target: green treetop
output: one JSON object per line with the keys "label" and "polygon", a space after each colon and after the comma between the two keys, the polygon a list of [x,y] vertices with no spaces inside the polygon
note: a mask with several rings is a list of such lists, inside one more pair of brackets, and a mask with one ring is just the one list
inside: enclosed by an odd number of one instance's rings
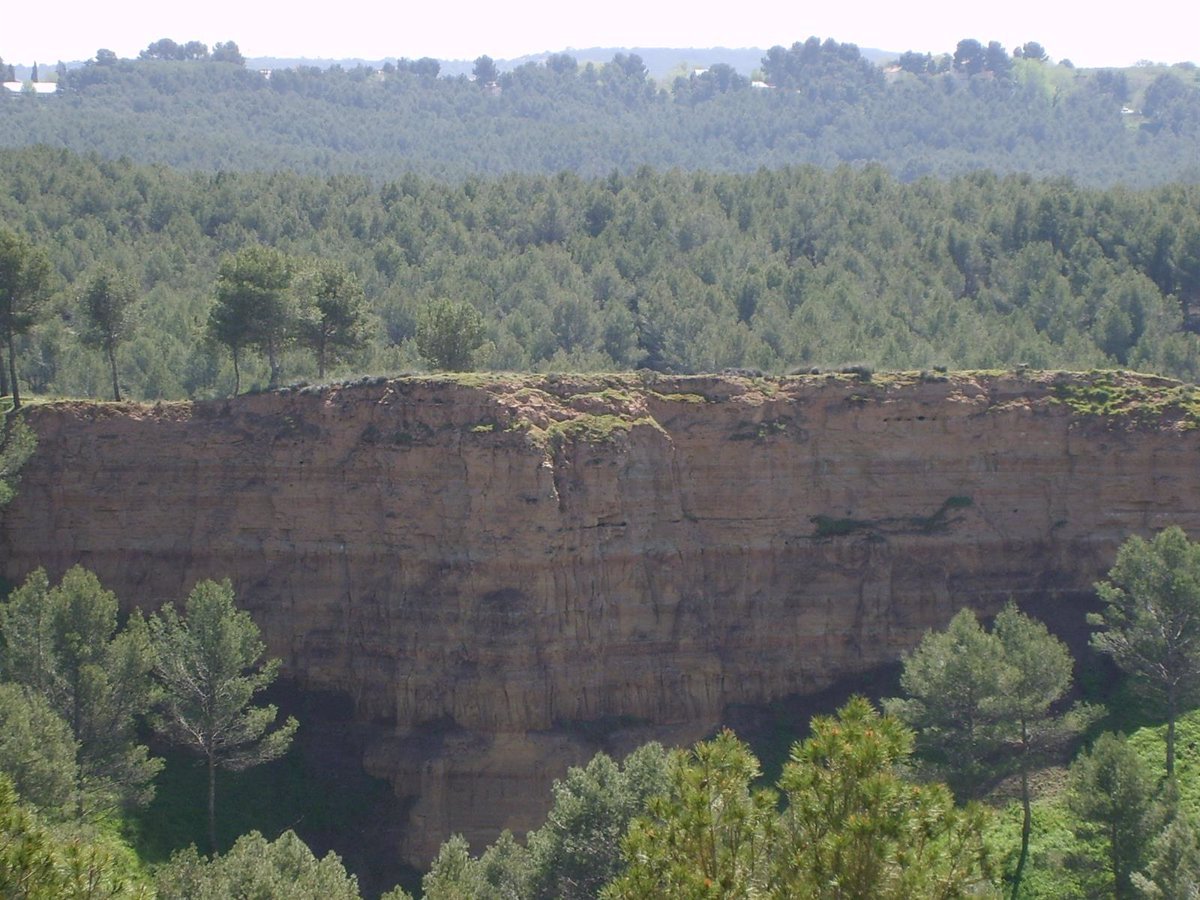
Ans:
{"label": "green treetop", "polygon": [[855,697],[833,717],[814,718],[811,738],[794,746],[777,785],[788,801],[780,814],[775,791],[753,786],[760,769],[751,751],[729,731],[677,758],[666,795],[650,802],[648,815],[632,822],[625,843],[626,871],[603,892],[606,898],[846,898],[961,898],[986,890],[989,868],[982,840],[984,811],[975,805],[959,810],[945,786],[908,783],[899,773],[911,754],[913,734],[892,716],[881,716],[867,701]]}
{"label": "green treetop", "polygon": [[361,284],[345,265],[339,262],[320,260],[299,277],[297,286],[301,307],[299,330],[301,340],[316,355],[319,378],[324,378],[328,366],[342,359],[346,354],[363,348],[367,342],[367,309]]}
{"label": "green treetop", "polygon": [[151,656],[144,620],[134,615],[117,631],[118,598],[103,588],[95,575],[78,566],[66,572],[60,584],[52,587],[44,571],[35,571],[0,607],[0,675],[40,695],[66,723],[79,747],[75,803],[77,815],[103,813],[119,805],[145,805],[153,796],[153,781],[162,761],[150,758],[146,747],[137,744],[136,723],[152,701]]}
{"label": "green treetop", "polygon": [[208,319],[208,334],[211,339],[229,349],[235,370],[235,395],[240,389],[240,361],[242,351],[247,348],[258,349],[267,357],[270,370],[270,387],[277,385],[281,370],[280,355],[293,335],[294,315],[288,292],[293,275],[290,260],[280,251],[261,245],[253,245],[223,259],[220,265],[215,292],[216,298]]}

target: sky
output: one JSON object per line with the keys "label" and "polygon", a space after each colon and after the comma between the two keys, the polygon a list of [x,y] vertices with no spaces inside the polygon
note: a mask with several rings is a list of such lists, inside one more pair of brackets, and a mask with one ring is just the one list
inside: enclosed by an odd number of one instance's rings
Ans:
{"label": "sky", "polygon": [[58,0],[52,4],[12,3],[0,18],[0,56],[7,62],[25,65],[89,59],[102,47],[129,58],[158,38],[213,44],[233,39],[246,57],[293,57],[380,60],[405,56],[469,60],[486,53],[497,60],[578,47],[770,47],[816,36],[888,51],[952,52],[959,39],[998,40],[1009,50],[1027,41],[1039,41],[1054,60],[1069,58],[1077,67],[1128,66],[1142,60],[1171,63],[1200,60],[1200,5],[1193,0],[1149,0],[1116,6],[1125,16],[1103,15],[1096,0],[991,0],[916,0],[912,2],[776,0],[737,3],[702,0],[584,0],[441,0],[340,3],[279,2],[275,0],[196,0],[166,4],[162,0]]}

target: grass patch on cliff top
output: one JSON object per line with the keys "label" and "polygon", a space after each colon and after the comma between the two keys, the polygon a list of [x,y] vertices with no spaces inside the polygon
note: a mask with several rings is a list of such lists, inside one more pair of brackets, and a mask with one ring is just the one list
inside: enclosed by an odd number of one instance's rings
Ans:
{"label": "grass patch on cliff top", "polygon": [[1071,375],[1069,380],[1060,378],[1054,385],[1054,400],[1064,404],[1078,415],[1124,419],[1134,424],[1147,425],[1175,422],[1188,429],[1200,427],[1200,388],[1168,379],[1151,376],[1136,376],[1117,371]]}

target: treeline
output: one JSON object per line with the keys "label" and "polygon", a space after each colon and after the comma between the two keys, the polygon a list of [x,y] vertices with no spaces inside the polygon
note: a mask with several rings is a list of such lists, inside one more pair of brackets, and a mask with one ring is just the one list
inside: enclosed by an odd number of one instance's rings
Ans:
{"label": "treeline", "polygon": [[[85,290],[103,267],[129,280],[133,293],[127,332],[114,353],[118,380],[132,399],[202,397],[233,393],[236,380],[229,346],[209,339],[222,266],[261,244],[290,260],[288,289],[312,301],[317,282],[301,273],[336,268],[363,297],[362,342],[328,360],[329,377],[413,370],[428,365],[417,345],[422,318],[437,300],[466,305],[479,321],[481,340],[467,364],[498,371],[652,369],[685,373],[743,366],[781,373],[797,367],[857,364],[893,369],[1009,367],[1022,364],[1043,368],[1129,367],[1194,380],[1200,377],[1200,346],[1187,325],[1200,297],[1200,198],[1194,185],[1140,191],[1083,189],[1069,182],[982,174],[904,184],[877,167],[764,171],[749,175],[639,171],[605,178],[514,176],[450,185],[411,176],[378,185],[366,178],[232,173],[192,174],[41,149],[0,153],[0,222],[48,258],[45,298],[13,339],[18,385],[36,394],[111,397],[113,372],[100,342],[86,343]],[[272,347],[273,370],[260,343],[245,347],[240,370],[242,388],[318,377],[318,353],[293,330]]]}
{"label": "treeline", "polygon": [[564,53],[499,74],[488,56],[476,60],[476,79],[439,77],[437,60],[404,60],[381,67],[278,69],[268,76],[242,67],[236,43],[221,44],[210,54],[204,44],[157,41],[136,60],[121,60],[104,50],[84,68],[59,69],[57,96],[1,96],[0,147],[38,144],[199,170],[264,170],[367,175],[378,182],[412,173],[450,180],[515,172],[551,174],[565,169],[587,177],[631,172],[640,166],[748,173],[762,167],[878,162],[902,179],[955,175],[979,169],[1070,177],[1083,184],[1144,186],[1200,178],[1200,92],[1194,67],[1085,71],[1047,62],[1040,48],[1013,58],[998,43],[963,40],[951,55],[905,54],[888,74],[863,58],[856,45],[815,39],[769,50],[760,70],[769,87],[752,87],[749,75],[719,64],[704,72],[681,75],[665,88],[652,81],[637,54],[617,54],[607,65],[581,64]]}

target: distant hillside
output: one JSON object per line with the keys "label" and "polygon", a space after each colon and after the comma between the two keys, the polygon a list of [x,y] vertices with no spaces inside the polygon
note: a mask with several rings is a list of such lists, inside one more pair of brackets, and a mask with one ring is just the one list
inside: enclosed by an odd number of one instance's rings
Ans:
{"label": "distant hillside", "polygon": [[[57,97],[4,96],[0,146],[49,146],[198,170],[258,170],[364,174],[380,181],[412,172],[450,180],[515,172],[602,175],[649,167],[741,172],[791,165],[881,164],[905,180],[980,170],[1070,178],[1084,184],[1139,186],[1200,179],[1200,83],[1194,66],[1089,71],[1011,56],[977,42],[977,57],[904,53],[899,67],[879,68],[854,45],[815,39],[759,51],[727,51],[734,62],[721,62],[717,49],[684,61],[677,51],[618,52],[600,63],[585,58],[602,50],[553,55],[497,71],[494,87],[452,75],[433,60],[331,67],[270,65],[259,59],[244,67],[215,61],[111,60],[65,71]],[[755,58],[768,87],[754,87],[740,68]],[[652,69],[670,65],[675,76],[655,81]]]}

